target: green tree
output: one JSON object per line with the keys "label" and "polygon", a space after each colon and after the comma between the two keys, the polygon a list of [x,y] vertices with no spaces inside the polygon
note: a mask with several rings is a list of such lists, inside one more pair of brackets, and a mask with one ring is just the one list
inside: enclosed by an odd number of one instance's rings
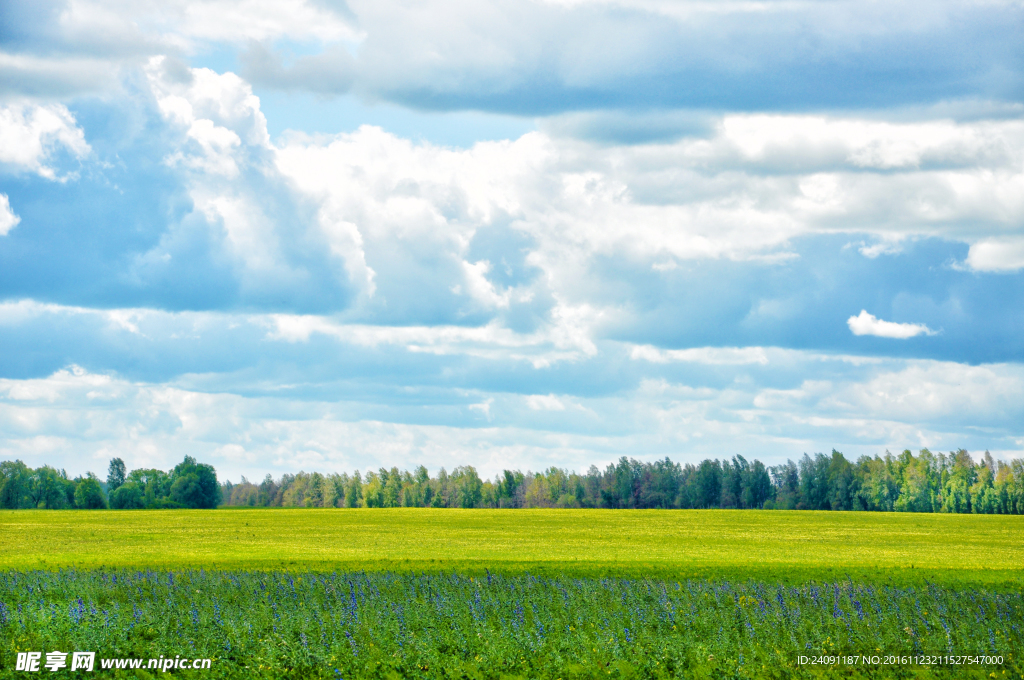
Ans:
{"label": "green tree", "polygon": [[750,508],[762,508],[769,499],[771,494],[771,479],[765,466],[759,461],[755,460],[744,478],[742,497],[743,507]]}
{"label": "green tree", "polygon": [[697,508],[712,508],[717,507],[721,497],[722,472],[718,461],[704,460],[697,467],[693,478],[694,498],[693,506]]}
{"label": "green tree", "polygon": [[379,475],[371,471],[368,471],[364,480],[362,494],[366,508],[376,508],[383,507],[383,486]]}
{"label": "green tree", "polygon": [[281,505],[284,507],[303,507],[306,503],[306,499],[310,477],[307,473],[301,471],[293,476],[282,476]]}
{"label": "green tree", "polygon": [[357,470],[350,479],[345,491],[344,507],[349,508],[354,508],[362,506],[362,482],[360,474]]}
{"label": "green tree", "polygon": [[0,508],[12,509],[35,507],[30,494],[30,488],[32,472],[21,460],[0,462]]}
{"label": "green tree", "polygon": [[771,507],[778,509],[795,509],[800,497],[799,469],[796,463],[790,459],[785,464],[771,468],[772,483],[775,497]]}
{"label": "green tree", "polygon": [[216,473],[213,467],[209,465],[197,463],[193,457],[186,456],[183,461],[176,466],[171,475],[170,500],[187,508],[203,508],[208,509],[217,507],[221,499],[221,488],[217,481]]}
{"label": "green tree", "polygon": [[107,484],[107,489],[108,493],[112,493],[126,481],[126,468],[122,459],[118,457],[111,459],[108,467]]}
{"label": "green tree", "polygon": [[825,510],[831,509],[829,482],[830,459],[821,453],[817,453],[813,459],[805,453],[800,462],[800,501],[797,506],[798,509]]}
{"label": "green tree", "polygon": [[456,490],[458,507],[465,508],[474,508],[478,506],[482,498],[482,481],[479,477],[475,468],[467,465],[458,467],[453,470],[451,480]]}
{"label": "green tree", "polygon": [[858,471],[861,481],[858,496],[862,507],[867,510],[878,511],[892,511],[899,495],[900,485],[892,473],[892,467],[889,463],[893,458],[887,450],[884,459],[878,456],[872,458],[865,456],[861,457],[858,462]]}
{"label": "green tree", "polygon": [[111,509],[141,509],[146,507],[145,496],[143,489],[134,481],[127,481],[112,492],[109,497],[109,501]]}
{"label": "green tree", "polygon": [[987,465],[980,465],[976,472],[975,482],[970,488],[970,496],[972,500],[972,512],[976,514],[996,514],[998,498],[995,492],[993,470]]}
{"label": "green tree", "polygon": [[87,477],[78,481],[74,494],[75,506],[80,509],[106,509],[108,506],[98,479],[91,472]]}
{"label": "green tree", "polygon": [[961,449],[951,455],[951,463],[948,476],[943,487],[941,508],[943,512],[962,513],[971,513],[971,501],[970,488],[975,482],[976,474],[974,462],[966,450]]}
{"label": "green tree", "polygon": [[908,450],[903,453],[909,455],[909,460],[907,460],[902,472],[902,483],[900,487],[900,492],[894,507],[895,511],[912,512],[930,512],[932,508],[932,490],[930,486],[929,472],[927,462],[924,458],[914,458]]}
{"label": "green tree", "polygon": [[277,485],[270,474],[268,474],[260,484],[258,494],[258,505],[262,507],[270,507],[274,505],[277,498],[279,489]]}
{"label": "green tree", "polygon": [[382,496],[381,507],[400,507],[402,488],[402,476],[396,467],[389,471],[381,468],[380,475],[382,482]]}
{"label": "green tree", "polygon": [[853,510],[859,484],[858,486],[853,466],[841,453],[833,449],[829,463],[827,476],[828,498],[828,506],[833,510]]}
{"label": "green tree", "polygon": [[[68,507],[73,505],[74,486],[63,470],[59,471],[49,466],[42,466],[34,471],[30,479],[29,492],[34,508],[59,509]],[[71,485],[71,501],[69,504],[67,486]]]}
{"label": "green tree", "polygon": [[525,481],[525,477],[522,472],[516,471],[504,470],[496,485],[497,489],[498,503],[499,507],[507,508],[518,507],[521,501],[519,497],[519,491]]}
{"label": "green tree", "polygon": [[171,478],[165,471],[157,469],[137,469],[131,471],[127,477],[126,483],[131,482],[137,485],[144,495],[145,507],[153,508],[166,501],[170,492]]}
{"label": "green tree", "polygon": [[1013,459],[1010,464],[1007,482],[1007,487],[1011,508],[1011,512],[1015,514],[1024,514],[1024,460],[1018,459]]}

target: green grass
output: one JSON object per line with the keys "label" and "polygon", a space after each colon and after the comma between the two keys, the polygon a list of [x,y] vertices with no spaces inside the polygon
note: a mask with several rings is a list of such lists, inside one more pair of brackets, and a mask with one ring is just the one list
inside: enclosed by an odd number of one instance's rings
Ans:
{"label": "green grass", "polygon": [[[756,581],[556,578],[365,573],[111,570],[0,572],[0,679],[26,677],[14,669],[18,652],[61,650],[96,651],[96,677],[172,677],[159,673],[103,670],[103,659],[211,658],[209,670],[174,671],[173,677],[212,679],[435,680],[731,679],[792,678],[1022,678],[1024,599],[1023,593],[928,585],[904,588],[855,584],[850,581],[793,587]],[[800,665],[799,656],[854,654],[916,656],[977,655],[976,665],[918,665],[905,659],[892,666],[876,662],[822,666]]]}
{"label": "green grass", "polygon": [[751,578],[788,582],[842,578],[903,583],[927,581],[1018,588],[1024,576],[1024,516],[758,511],[459,510],[403,509],[382,510],[240,509],[208,511],[0,511],[0,569],[113,568],[290,570],[447,571],[592,576],[612,575],[669,578]]}
{"label": "green grass", "polygon": [[[209,511],[0,511],[0,678],[20,676],[11,667],[19,650],[97,650],[100,657],[153,657],[169,654],[216,659],[214,670],[179,673],[183,677],[346,678],[710,678],[921,677],[1023,677],[1024,516],[731,511],[441,510],[419,509],[366,510],[241,509]],[[798,654],[872,653],[876,650],[892,654],[997,654],[1006,657],[1000,666],[815,668],[797,665]]]}

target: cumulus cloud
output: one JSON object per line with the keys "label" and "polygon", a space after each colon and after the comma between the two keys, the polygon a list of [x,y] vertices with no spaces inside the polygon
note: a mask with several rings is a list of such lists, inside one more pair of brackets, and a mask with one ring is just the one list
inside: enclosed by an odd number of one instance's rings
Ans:
{"label": "cumulus cloud", "polygon": [[0,193],[0,236],[6,236],[14,227],[18,225],[20,221],[20,217],[14,213],[10,205],[9,198],[6,194]]}
{"label": "cumulus cloud", "polygon": [[249,304],[280,305],[284,299],[304,309],[338,309],[348,304],[354,283],[372,285],[372,275],[355,251],[360,237],[326,209],[321,225],[312,217],[318,208],[296,191],[274,165],[277,151],[270,141],[260,103],[248,83],[232,73],[219,74],[210,69],[191,68],[170,57],[157,57],[148,62],[145,73],[170,145],[162,164],[175,170],[190,199],[192,211],[169,227],[164,237],[147,252],[135,254],[132,277],[145,283],[167,277],[167,270],[186,265],[198,249],[218,266],[229,268],[238,290],[236,299]]}
{"label": "cumulus cloud", "polygon": [[1019,236],[1015,238],[995,238],[987,239],[971,244],[966,263],[971,269],[984,272],[1012,272],[1024,268],[1024,237]]}
{"label": "cumulus cloud", "polygon": [[928,328],[925,324],[909,323],[898,323],[881,320],[862,309],[859,315],[851,317],[846,321],[853,335],[870,335],[888,338],[905,339],[924,334],[933,336],[936,332]]}
{"label": "cumulus cloud", "polygon": [[[706,259],[783,261],[795,257],[788,244],[803,235],[841,231],[873,234],[877,244],[860,249],[868,257],[897,252],[908,237],[977,238],[981,232],[1001,233],[1024,213],[1020,160],[1024,157],[1024,131],[1019,122],[881,124],[862,120],[799,116],[728,115],[718,121],[711,136],[660,144],[621,146],[593,145],[536,132],[508,142],[481,143],[465,151],[414,143],[371,127],[340,135],[285,138],[276,149],[275,166],[319,205],[321,226],[363,291],[395,305],[396,285],[401,283],[408,297],[407,277],[429,258],[431,278],[440,278],[426,310],[455,295],[468,297],[481,310],[514,308],[517,300],[540,300],[542,292],[577,305],[599,291],[592,269],[600,258],[618,258],[668,274],[681,262]],[[531,285],[499,286],[494,259],[473,257],[474,243],[490,229],[528,236],[529,244],[517,270],[543,272]]]}
{"label": "cumulus cloud", "polygon": [[[845,115],[720,114],[706,117],[703,135],[642,144],[594,143],[541,131],[461,149],[402,138],[373,125],[333,135],[288,134],[271,141],[261,103],[249,83],[235,74],[191,67],[174,57],[158,57],[145,67],[146,134],[162,174],[135,188],[153,203],[121,205],[108,169],[93,162],[95,181],[74,203],[26,201],[11,193],[25,224],[71,225],[88,204],[90,188],[115,207],[94,231],[74,233],[87,247],[60,250],[59,257],[17,265],[33,269],[33,276],[11,276],[18,294],[80,304],[100,290],[104,306],[162,305],[174,309],[238,308],[296,315],[344,314],[345,319],[321,319],[326,324],[515,329],[522,336],[565,334],[562,346],[529,354],[540,362],[556,362],[606,336],[665,347],[762,345],[793,342],[829,305],[820,298],[827,289],[834,301],[852,279],[868,281],[882,299],[901,296],[905,284],[872,259],[885,252],[935,283],[934,261],[964,261],[959,251],[931,252],[937,242],[974,243],[966,262],[977,270],[1013,270],[1012,248],[996,248],[1003,261],[985,254],[986,244],[1011,243],[1024,215],[1024,128],[1018,120],[882,122]],[[955,299],[942,287],[917,293],[942,314],[923,317],[950,337],[984,312],[981,292],[966,299],[962,280]],[[61,294],[39,287],[61,278],[37,271],[105,256],[103,286],[70,286]],[[827,240],[839,231],[859,239],[868,262],[853,265]],[[47,149],[66,149],[40,132],[37,154],[23,153],[20,167],[51,167]],[[8,108],[30,123],[38,110],[75,125],[69,111],[56,107]],[[143,240],[116,216],[126,212],[154,220]],[[843,318],[833,320],[839,334],[812,334],[824,347],[844,348]],[[45,250],[54,239],[20,228],[17,233]],[[192,281],[197,293],[186,301],[176,292]],[[91,148],[74,146],[76,127],[62,133],[81,154]],[[808,291],[798,273],[824,282]],[[665,353],[665,362],[697,360]]]}
{"label": "cumulus cloud", "polygon": [[[39,378],[0,380],[0,456],[21,458],[31,465],[53,464],[75,473],[102,470],[115,451],[132,467],[171,467],[187,453],[216,465],[223,478],[316,469],[325,472],[423,464],[432,469],[470,463],[488,477],[504,468],[539,469],[552,465],[581,469],[614,461],[623,451],[651,459],[667,456],[684,461],[739,453],[771,464],[833,446],[852,457],[908,447],[1013,449],[1021,434],[1024,375],[1017,364],[971,366],[950,362],[888,360],[855,366],[847,362],[832,362],[843,369],[825,379],[801,380],[800,374],[821,358],[797,352],[789,355],[797,370],[771,376],[767,382],[791,382],[792,387],[772,387],[758,379],[730,380],[722,387],[692,385],[662,378],[642,380],[616,393],[596,396],[534,393],[522,395],[487,389],[447,389],[436,405],[464,414],[466,423],[423,423],[426,411],[414,404],[361,414],[349,403],[330,398],[296,401],[132,380],[71,365]],[[728,376],[744,369],[722,367]]]}
{"label": "cumulus cloud", "polygon": [[[0,326],[0,454],[100,460],[125,450],[132,463],[168,466],[185,451],[204,452],[227,471],[257,473],[316,467],[475,463],[481,470],[600,463],[628,452],[695,458],[732,451],[772,458],[837,446],[851,454],[914,444],[1006,448],[1021,439],[1021,380],[1018,359],[1024,224],[1024,133],[1019,104],[1019,6],[1007,3],[902,5],[622,2],[346,3],[238,1],[147,3],[77,0],[16,12],[1,58],[0,165],[17,179],[0,196]],[[370,125],[330,124],[331,134],[287,133],[273,139],[255,87],[349,97],[430,111],[468,109],[547,117],[528,135],[453,148]],[[936,334],[930,342],[891,343],[885,351],[905,359],[850,355],[861,334],[900,339]],[[866,300],[926,325],[846,315]],[[240,74],[193,65],[214,63],[239,49]],[[102,97],[52,101],[91,92]]]}
{"label": "cumulus cloud", "polygon": [[78,159],[86,157],[91,150],[89,144],[85,141],[84,132],[77,124],[73,116],[64,105],[48,105],[12,104],[0,108],[0,164],[16,172],[32,172],[51,180],[66,179],[71,175],[58,176],[58,170],[51,165],[52,157],[63,151]]}
{"label": "cumulus cloud", "polygon": [[[603,147],[532,133],[512,143],[484,145],[462,152],[419,146],[370,130],[331,139],[287,144],[281,150],[277,164],[305,189],[330,194],[335,201],[352,191],[352,183],[329,182],[330,177],[358,178],[355,168],[370,169],[380,178],[375,186],[403,187],[396,201],[410,197],[429,202],[435,215],[450,209],[452,194],[469,198],[462,233],[506,215],[560,257],[582,245],[593,252],[631,253],[667,268],[666,258],[747,257],[777,248],[799,234],[840,229],[878,234],[881,244],[896,244],[908,234],[977,238],[980,223],[1000,231],[1024,216],[1024,177],[1019,168],[1024,155],[1024,126],[1017,122],[879,124],[870,121],[800,116],[729,115],[721,118],[712,136],[656,145]],[[361,146],[386,154],[389,162],[369,161]],[[893,252],[895,246],[865,246],[865,255]],[[428,176],[427,167],[442,169]],[[906,170],[894,178],[893,168]]]}

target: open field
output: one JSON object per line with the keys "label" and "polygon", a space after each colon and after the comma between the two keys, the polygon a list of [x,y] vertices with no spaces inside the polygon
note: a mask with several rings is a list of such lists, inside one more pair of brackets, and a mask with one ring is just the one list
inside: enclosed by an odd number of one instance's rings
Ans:
{"label": "open field", "polygon": [[1019,587],[1024,581],[1024,516],[711,510],[687,511],[374,509],[369,510],[273,509],[267,510],[167,511],[0,511],[0,569],[38,569],[111,567],[175,569],[190,568],[293,570],[443,571],[589,575],[657,576],[667,578],[755,578],[791,582],[830,578],[885,579],[898,583],[929,581]]}
{"label": "open field", "polygon": [[[274,509],[199,511],[17,511],[0,513],[0,678],[22,676],[13,668],[19,651],[96,650],[98,659],[209,658],[210,670],[174,670],[179,677],[238,678],[664,678],[857,677],[1024,677],[1024,516],[738,511],[435,510],[423,509],[325,510]],[[802,665],[799,656],[877,655],[878,659],[851,665]],[[96,677],[154,677],[141,671],[103,671]]]}

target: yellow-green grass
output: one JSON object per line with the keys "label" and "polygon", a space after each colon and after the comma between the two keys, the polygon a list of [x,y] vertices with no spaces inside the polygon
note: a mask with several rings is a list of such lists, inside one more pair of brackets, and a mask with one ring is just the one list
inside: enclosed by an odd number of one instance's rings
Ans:
{"label": "yellow-green grass", "polygon": [[444,571],[555,574],[582,576],[614,575],[671,578],[764,578],[787,581],[850,578],[904,582],[926,580],[1017,587],[1024,583],[1024,516],[710,510],[700,511],[341,509],[235,509],[207,511],[0,511],[0,569],[112,568],[293,570]]}

